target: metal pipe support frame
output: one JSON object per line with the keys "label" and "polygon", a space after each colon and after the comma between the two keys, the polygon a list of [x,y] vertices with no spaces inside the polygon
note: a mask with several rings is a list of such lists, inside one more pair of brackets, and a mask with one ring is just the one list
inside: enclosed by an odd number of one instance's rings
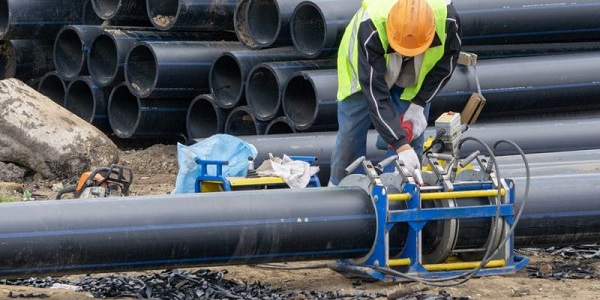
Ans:
{"label": "metal pipe support frame", "polygon": [[[370,194],[375,209],[376,221],[376,232],[374,244],[367,256],[357,259],[341,259],[331,268],[341,273],[371,278],[386,282],[407,281],[410,277],[429,278],[447,278],[459,276],[476,270],[475,276],[511,274],[527,265],[530,259],[514,255],[514,234],[501,240],[500,235],[506,235],[515,222],[514,185],[511,180],[496,180],[492,177],[485,180],[454,182],[451,191],[443,184],[429,188],[423,188],[411,179],[398,174],[384,173],[380,178],[369,160],[361,162],[368,175],[358,174],[348,175],[339,186],[360,186]],[[464,251],[456,248],[460,230],[454,223],[454,231],[440,245],[445,254],[436,256],[443,261],[428,262],[424,253],[425,236],[422,232],[426,224],[431,221],[456,222],[465,219],[496,218],[501,219],[493,237],[491,228],[485,246],[489,245],[500,250],[491,257],[473,261],[461,261],[452,256]],[[400,255],[392,256],[391,245],[395,244],[392,239],[405,239]],[[390,234],[393,228],[401,224],[406,224],[407,233],[402,236]],[[457,202],[479,196],[480,203],[475,205],[459,206]],[[437,207],[426,207],[423,201],[448,201],[448,205]],[[389,207],[395,201],[404,202],[406,206],[400,209]],[[393,192],[392,182],[402,182],[399,193]],[[385,269],[401,272],[405,276],[400,276],[393,272],[386,272]],[[483,249],[472,249],[466,251],[480,251]]]}

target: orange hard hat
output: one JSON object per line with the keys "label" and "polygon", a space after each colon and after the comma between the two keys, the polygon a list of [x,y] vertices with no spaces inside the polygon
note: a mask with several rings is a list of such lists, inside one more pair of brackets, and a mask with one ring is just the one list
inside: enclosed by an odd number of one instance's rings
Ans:
{"label": "orange hard hat", "polygon": [[392,48],[401,55],[413,57],[421,54],[427,50],[431,44],[435,35],[435,19],[433,11],[426,0],[399,0],[394,5],[388,15],[386,26],[388,41]]}

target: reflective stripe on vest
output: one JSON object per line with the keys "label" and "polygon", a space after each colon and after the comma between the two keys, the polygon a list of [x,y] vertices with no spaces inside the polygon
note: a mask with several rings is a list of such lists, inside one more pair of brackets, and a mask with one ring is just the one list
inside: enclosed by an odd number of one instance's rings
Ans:
{"label": "reflective stripe on vest", "polygon": [[[357,45],[358,29],[360,22],[370,18],[376,29],[384,50],[388,49],[389,45],[385,25],[389,11],[397,1],[383,0],[364,0],[362,4],[362,8],[355,14],[345,31],[338,52],[338,88],[337,97],[340,101],[357,92],[362,90],[358,78],[358,49],[359,45]],[[416,95],[420,89],[425,77],[442,57],[444,53],[444,49],[446,33],[447,0],[427,0],[435,15],[436,33],[442,43],[438,46],[430,48],[424,52],[420,71],[415,85],[411,86],[405,88],[400,98],[406,100],[412,100]],[[389,54],[385,54],[386,64],[389,62]]]}

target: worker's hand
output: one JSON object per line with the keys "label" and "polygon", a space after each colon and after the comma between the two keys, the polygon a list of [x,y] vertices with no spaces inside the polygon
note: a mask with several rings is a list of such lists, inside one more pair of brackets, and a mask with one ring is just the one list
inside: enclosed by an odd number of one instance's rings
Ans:
{"label": "worker's hand", "polygon": [[398,160],[403,162],[405,167],[408,171],[410,176],[414,176],[415,171],[416,169],[420,170],[421,166],[419,160],[415,151],[409,144],[405,144],[396,150],[398,156]]}
{"label": "worker's hand", "polygon": [[412,136],[409,140],[413,140],[419,136],[423,133],[427,125],[427,121],[424,115],[424,107],[417,104],[411,103],[410,105],[404,114],[404,118],[403,121],[408,121],[412,123]]}

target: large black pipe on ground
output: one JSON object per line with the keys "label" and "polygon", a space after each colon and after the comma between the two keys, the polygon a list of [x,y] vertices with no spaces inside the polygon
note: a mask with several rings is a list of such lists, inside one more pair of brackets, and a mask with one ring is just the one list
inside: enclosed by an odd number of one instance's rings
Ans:
{"label": "large black pipe on ground", "polygon": [[[542,153],[581,150],[600,149],[600,140],[597,136],[600,131],[600,118],[597,116],[585,117],[560,118],[541,121],[535,120],[506,123],[474,124],[465,132],[466,136],[478,138],[491,147],[497,140],[506,139],[513,141],[521,147],[525,153]],[[319,159],[316,163],[320,169],[318,175],[322,185],[329,181],[331,157],[335,143],[337,132],[319,132],[317,133],[305,133],[253,136],[245,136],[241,138],[257,147],[258,155],[255,160],[259,163],[268,158],[268,152],[280,157],[282,154],[302,156],[315,156]],[[386,151],[377,149],[376,144],[378,134],[372,129],[367,136],[367,158],[374,162],[378,162],[386,158]],[[475,142],[466,142],[461,149],[461,156],[465,157],[480,148]],[[514,148],[501,144],[497,150],[497,155],[513,155],[518,154]],[[435,130],[430,128],[425,131],[426,138],[435,136]]]}
{"label": "large black pipe on ground", "polygon": [[99,18],[109,21],[112,25],[123,24],[146,26],[152,26],[152,25],[148,17],[145,0],[90,0],[94,11]]}
{"label": "large black pipe on ground", "polygon": [[224,52],[216,59],[211,68],[209,81],[211,91],[217,104],[224,108],[229,109],[239,105],[245,104],[244,90],[248,74],[255,65],[264,62],[285,61],[302,59],[302,55],[293,49],[293,47],[282,47],[262,50],[237,50]]}
{"label": "large black pipe on ground", "polygon": [[121,83],[113,88],[108,101],[108,118],[111,128],[116,136],[120,138],[163,138],[184,137],[186,133],[186,118],[187,110],[190,104],[190,98],[154,99],[141,99],[132,94],[125,83]]}
{"label": "large black pipe on ground", "polygon": [[76,115],[100,129],[105,130],[109,129],[108,123],[107,110],[108,101],[110,90],[101,87],[95,84],[93,80],[88,76],[80,76],[69,84],[65,94],[64,107]]}
{"label": "large black pipe on ground", "polygon": [[125,66],[125,78],[130,91],[135,95],[141,98],[154,98],[193,97],[197,95],[210,92],[209,81],[210,66],[221,53],[234,49],[241,49],[242,45],[237,42],[172,41],[147,41],[136,44],[127,55]]}
{"label": "large black pipe on ground", "polygon": [[35,39],[39,38],[48,39],[53,39],[57,32],[65,25],[81,23],[84,10],[84,2],[87,0],[56,0],[49,2],[45,1],[25,0],[0,0],[0,40],[19,39]]}
{"label": "large black pipe on ground", "polygon": [[56,37],[54,44],[53,53],[54,64],[59,76],[65,80],[75,80],[79,75],[89,75],[86,61],[89,50],[92,43],[103,31],[101,26],[87,25],[69,25],[60,30]]}
{"label": "large black pipe on ground", "polygon": [[245,45],[252,49],[258,49],[276,46],[283,46],[292,45],[290,33],[290,22],[294,8],[303,0],[242,0],[237,3],[234,15],[234,27],[239,40]]}
{"label": "large black pipe on ground", "polygon": [[186,117],[186,123],[187,135],[189,139],[203,138],[207,138],[215,134],[223,133],[228,113],[228,110],[222,108],[215,104],[212,95],[208,94],[203,94],[194,98],[189,107]]}
{"label": "large black pipe on ground", "polygon": [[295,128],[300,131],[320,131],[335,130],[338,128],[337,115],[337,85],[338,77],[335,69],[324,70],[300,71],[291,76],[285,84],[282,99],[282,104],[285,116],[293,123]]}
{"label": "large black pipe on ground", "polygon": [[260,135],[264,134],[267,126],[269,122],[258,120],[252,113],[249,107],[245,105],[243,105],[235,108],[229,112],[224,126],[224,132],[228,134],[236,136],[255,135]]}
{"label": "large black pipe on ground", "polygon": [[59,76],[56,71],[50,71],[41,78],[37,88],[37,91],[43,94],[58,104],[64,106],[65,97],[66,93],[67,85]]}
{"label": "large black pipe on ground", "polygon": [[306,60],[304,61],[291,61],[262,63],[255,66],[249,73],[245,88],[246,100],[248,105],[257,119],[264,121],[269,121],[278,116],[283,115],[282,102],[283,93],[286,83],[290,77],[298,71],[307,70],[332,69],[336,67],[336,60]]}
{"label": "large black pipe on ground", "polygon": [[324,1],[314,0],[316,1],[304,1],[297,5],[292,14],[290,23],[291,39],[296,49],[307,57],[311,58],[335,55],[347,25],[353,16],[361,6],[361,0],[346,0]]}
{"label": "large black pipe on ground", "polygon": [[182,31],[215,31],[220,30],[229,31],[233,31],[233,20],[235,5],[237,0],[221,0],[217,1],[195,0],[147,0],[147,13],[152,23],[156,28],[161,30]]}
{"label": "large black pipe on ground", "polygon": [[167,32],[151,30],[148,28],[137,27],[136,29],[130,28],[126,30],[118,28],[107,29],[94,40],[91,45],[88,56],[88,69],[90,74],[96,83],[102,86],[107,86],[114,82],[120,82],[124,80],[124,67],[127,55],[131,50],[135,43],[143,41],[187,41],[210,40],[226,40],[235,39],[235,34],[231,33],[213,33],[191,32]]}
{"label": "large black pipe on ground", "polygon": [[54,68],[52,57],[52,41],[46,40],[7,40],[5,41],[0,41],[0,79],[15,78],[25,81],[42,76],[46,73]]}
{"label": "large black pipe on ground", "polygon": [[454,0],[454,5],[460,17],[463,30],[463,44],[468,45],[489,44],[526,43],[556,42],[597,41],[600,37],[600,21],[597,17],[600,13],[600,2],[593,0],[588,0],[567,2],[558,0],[550,0],[484,1]]}
{"label": "large black pipe on ground", "polygon": [[600,51],[600,42],[574,42],[570,43],[543,43],[513,44],[491,45],[463,45],[461,48],[462,51],[474,53],[481,59],[506,58],[524,56],[545,56],[551,54],[565,54],[587,52],[596,51]]}
{"label": "large black pipe on ground", "polygon": [[[371,199],[365,191],[355,188],[310,188],[298,190],[272,190],[118,198],[91,199],[84,201],[40,201],[2,204],[0,212],[0,238],[3,242],[0,252],[0,277],[21,277],[78,273],[129,271],[133,270],[233,264],[252,264],[270,262],[365,257],[375,241],[375,214]],[[525,247],[595,243],[600,239],[600,211],[597,196],[600,192],[600,173],[578,175],[533,177],[528,201],[516,229],[515,247]],[[522,193],[524,178],[516,178],[516,203],[518,208],[523,204]]]}

